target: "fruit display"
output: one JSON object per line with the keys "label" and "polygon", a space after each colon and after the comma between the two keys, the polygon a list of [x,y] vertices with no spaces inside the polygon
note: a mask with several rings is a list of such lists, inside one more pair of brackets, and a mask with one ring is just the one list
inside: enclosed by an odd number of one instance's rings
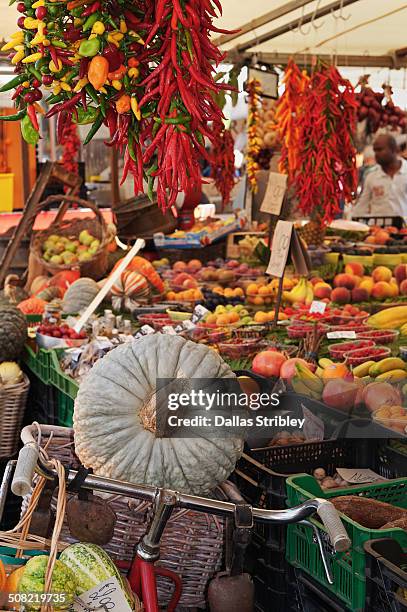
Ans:
{"label": "fruit display", "polygon": [[87,338],[87,335],[85,331],[77,332],[72,328],[65,324],[61,325],[55,325],[41,324],[37,329],[37,333],[54,338],[60,338],[66,340],[68,339],[73,340],[83,340]]}
{"label": "fruit display", "polygon": [[395,105],[392,99],[392,88],[388,85],[383,85],[383,91],[379,92],[375,92],[368,85],[369,75],[361,77],[359,83],[361,87],[361,91],[356,94],[358,105],[357,114],[359,122],[366,121],[367,125],[367,132],[373,134],[380,128],[388,128],[396,133],[403,133],[407,126],[407,119],[405,111],[399,107]]}
{"label": "fruit display", "polygon": [[[215,445],[207,436],[195,439],[191,447],[188,439],[156,437],[156,420],[155,405],[150,400],[156,390],[156,378],[229,378],[235,376],[217,353],[209,348],[176,336],[153,334],[144,337],[134,343],[119,346],[96,363],[81,385],[75,402],[74,423],[76,453],[83,465],[93,468],[94,473],[111,478],[166,487],[186,493],[201,494],[209,493],[218,483],[222,482],[230,475],[243,449],[243,440],[237,436],[217,440]],[[164,457],[166,469],[162,470]],[[158,355],[166,355],[164,360]]]}
{"label": "fruit display", "polygon": [[203,295],[200,289],[186,289],[188,290],[176,291],[168,291],[165,298],[169,301],[190,302],[203,301]]}
{"label": "fruit display", "polygon": [[78,236],[66,236],[55,234],[51,234],[42,244],[42,257],[45,261],[55,265],[73,265],[76,263],[90,261],[101,248],[101,241],[95,237],[86,230],[82,230]]}

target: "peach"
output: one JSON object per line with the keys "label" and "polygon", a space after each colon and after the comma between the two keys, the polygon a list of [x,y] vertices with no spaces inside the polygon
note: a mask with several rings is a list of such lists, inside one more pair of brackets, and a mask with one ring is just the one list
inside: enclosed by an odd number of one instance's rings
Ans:
{"label": "peach", "polygon": [[360,276],[355,275],[351,275],[353,279],[355,284],[355,288],[359,287],[362,281],[362,277]]}
{"label": "peach", "polygon": [[251,283],[247,286],[246,293],[249,296],[257,295],[259,290],[258,285],[254,283]]}
{"label": "peach", "polygon": [[342,273],[335,276],[334,281],[334,286],[337,287],[344,287],[350,290],[352,290],[355,286],[355,282],[354,277],[353,275],[345,274]]}
{"label": "peach", "polygon": [[372,289],[371,296],[372,297],[376,299],[383,300],[389,297],[391,297],[392,293],[392,289],[389,283],[384,281],[378,281],[380,282],[376,282]]}
{"label": "peach", "polygon": [[364,302],[369,300],[369,292],[365,289],[361,287],[359,287],[352,290],[352,301],[355,302]]}
{"label": "peach", "polygon": [[375,241],[375,244],[380,245],[386,245],[390,238],[390,236],[388,232],[383,230],[380,230],[375,233],[374,237]]}
{"label": "peach", "polygon": [[338,287],[333,290],[331,294],[331,298],[332,302],[335,302],[341,304],[345,304],[350,302],[351,298],[351,292],[345,287]]}
{"label": "peach", "polygon": [[369,235],[365,240],[364,242],[367,244],[376,244],[375,241],[375,236],[373,235]]}
{"label": "peach", "polygon": [[357,276],[362,277],[364,273],[364,266],[358,262],[350,262],[345,265],[345,273],[348,274]]}
{"label": "peach", "polygon": [[317,284],[321,283],[325,283],[325,281],[320,277],[315,277],[311,279],[311,284],[315,286]]}
{"label": "peach", "polygon": [[401,285],[402,282],[407,279],[407,264],[400,264],[395,268],[394,273],[394,275],[396,279],[398,284]]}
{"label": "peach", "polygon": [[191,278],[190,279],[186,279],[182,284],[182,287],[186,289],[193,289],[198,287],[198,284],[196,280]]}
{"label": "peach", "polygon": [[361,289],[365,290],[369,293],[367,294],[370,295],[374,285],[374,282],[372,278],[371,277],[367,277],[363,280],[362,280],[358,288]]}
{"label": "peach", "polygon": [[407,279],[404,279],[400,285],[400,294],[404,296],[405,295],[407,295]]}
{"label": "peach", "polygon": [[176,261],[173,266],[173,270],[181,272],[186,270],[187,268],[187,264],[183,261]]}
{"label": "peach", "polygon": [[387,282],[391,281],[392,275],[392,271],[388,268],[385,266],[378,266],[373,270],[372,274],[372,278],[375,283],[382,281]]}
{"label": "peach", "polygon": [[201,269],[202,267],[202,262],[197,259],[193,259],[189,261],[187,265],[187,268],[192,271],[195,272]]}
{"label": "peach", "polygon": [[330,298],[331,296],[332,289],[329,284],[323,283],[319,283],[314,286],[314,297],[318,299]]}

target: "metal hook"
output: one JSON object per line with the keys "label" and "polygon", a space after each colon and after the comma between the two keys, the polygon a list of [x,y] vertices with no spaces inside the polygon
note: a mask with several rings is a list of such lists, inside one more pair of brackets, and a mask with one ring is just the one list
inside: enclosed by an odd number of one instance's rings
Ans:
{"label": "metal hook", "polygon": [[316,20],[316,16],[320,6],[321,2],[321,0],[317,0],[317,2],[311,21],[311,25],[316,32],[318,30],[325,25],[325,21],[320,24],[321,25],[316,25],[315,20]]}
{"label": "metal hook", "polygon": [[344,21],[348,21],[351,17],[351,16],[350,12],[349,15],[345,17],[343,14],[343,8],[344,0],[341,0],[340,3],[339,11],[339,15],[337,17],[334,10],[332,8],[331,12],[332,16],[335,20],[336,21],[340,20]]}
{"label": "metal hook", "polygon": [[293,32],[299,32],[304,36],[308,36],[311,30],[311,25],[310,27],[308,31],[309,32],[305,32],[303,26],[303,22],[305,15],[305,4],[302,8],[301,15],[298,22],[297,26],[292,29]]}

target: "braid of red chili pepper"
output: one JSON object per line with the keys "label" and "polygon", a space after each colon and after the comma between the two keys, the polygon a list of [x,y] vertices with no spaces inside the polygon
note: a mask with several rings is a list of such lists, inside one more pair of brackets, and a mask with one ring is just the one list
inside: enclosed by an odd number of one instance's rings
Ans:
{"label": "braid of red chili pepper", "polygon": [[211,169],[211,176],[214,180],[215,186],[222,197],[222,206],[227,205],[231,199],[231,193],[235,184],[234,172],[235,168],[234,149],[234,140],[230,131],[226,129],[222,123],[215,127],[217,133],[217,137],[214,143],[213,147]]}

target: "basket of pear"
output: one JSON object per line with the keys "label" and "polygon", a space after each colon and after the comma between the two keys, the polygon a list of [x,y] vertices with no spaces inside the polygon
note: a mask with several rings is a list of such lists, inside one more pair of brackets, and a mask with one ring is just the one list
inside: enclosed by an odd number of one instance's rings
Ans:
{"label": "basket of pear", "polygon": [[[54,275],[64,269],[80,268],[81,276],[88,277],[98,280],[106,274],[108,266],[108,246],[113,238],[113,229],[107,224],[98,208],[92,202],[83,200],[76,197],[63,195],[58,195],[49,197],[38,205],[36,214],[54,202],[60,202],[60,206],[54,222],[46,229],[35,232],[31,241],[30,249],[35,258],[47,272]],[[64,221],[63,218],[69,205],[74,203],[93,212],[93,217],[77,218]]]}

